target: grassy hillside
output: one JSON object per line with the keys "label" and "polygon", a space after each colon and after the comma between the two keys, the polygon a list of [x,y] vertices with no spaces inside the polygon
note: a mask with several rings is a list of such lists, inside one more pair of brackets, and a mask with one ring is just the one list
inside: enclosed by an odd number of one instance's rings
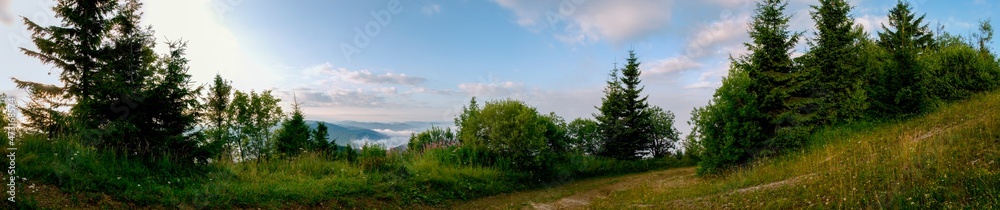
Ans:
{"label": "grassy hillside", "polygon": [[958,208],[989,209],[1000,207],[1000,111],[1000,92],[993,92],[939,108],[933,113],[899,122],[871,123],[855,123],[822,130],[811,136],[810,146],[797,152],[776,158],[757,161],[752,164],[716,177],[694,177],[694,168],[675,169],[584,181],[557,188],[487,198],[459,205],[458,208],[476,208],[494,206],[547,208],[548,207],[609,209],[643,207],[658,209],[713,209],[728,208],[741,209],[856,208],[927,209]]}

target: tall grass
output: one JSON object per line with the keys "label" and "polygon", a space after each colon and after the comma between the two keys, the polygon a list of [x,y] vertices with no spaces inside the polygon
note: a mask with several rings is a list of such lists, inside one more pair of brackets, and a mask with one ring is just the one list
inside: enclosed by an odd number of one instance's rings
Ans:
{"label": "tall grass", "polygon": [[809,146],[797,152],[759,161],[717,177],[695,178],[672,188],[653,187],[627,190],[594,203],[599,207],[611,207],[635,203],[669,206],[676,208],[769,208],[786,209],[809,208],[839,208],[854,209],[865,208],[918,209],[971,208],[984,209],[1000,207],[1000,111],[1000,92],[992,92],[964,101],[941,107],[935,112],[903,121],[874,123],[862,122],[822,129],[812,134]]}
{"label": "tall grass", "polygon": [[103,194],[129,205],[142,206],[209,208],[237,207],[246,208],[260,207],[273,208],[301,206],[358,208],[385,206],[436,205],[538,187],[555,185],[582,178],[643,171],[677,165],[676,161],[662,159],[631,162],[584,156],[567,156],[567,161],[556,166],[563,176],[556,180],[538,180],[525,173],[481,163],[492,158],[487,154],[459,146],[431,149],[421,153],[387,153],[379,147],[363,147],[357,160],[329,159],[330,155],[308,153],[292,158],[242,162],[216,161],[207,165],[179,165],[168,159],[154,160],[139,160],[85,146],[73,137],[47,139],[42,136],[26,136],[20,140],[18,159],[18,171],[23,177],[58,187],[79,202],[93,202]]}

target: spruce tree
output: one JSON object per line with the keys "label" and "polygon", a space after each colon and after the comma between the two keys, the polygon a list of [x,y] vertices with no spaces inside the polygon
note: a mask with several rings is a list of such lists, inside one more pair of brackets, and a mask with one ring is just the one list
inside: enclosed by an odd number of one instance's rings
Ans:
{"label": "spruce tree", "polygon": [[641,96],[642,89],[639,77],[641,75],[640,66],[634,51],[630,51],[625,68],[621,69],[622,76],[617,79],[616,70],[612,71],[611,79],[617,81],[609,81],[605,97],[600,108],[601,114],[596,116],[601,125],[601,129],[605,136],[605,156],[626,160],[632,160],[637,159],[649,153],[649,148],[652,144],[652,123],[650,117],[650,113],[646,110],[648,106],[646,96]]}
{"label": "spruce tree", "polygon": [[745,44],[751,54],[736,58],[732,58],[729,73],[707,106],[695,109],[692,121],[694,135],[700,137],[699,141],[704,148],[698,174],[716,173],[723,169],[731,166],[745,163],[755,157],[781,151],[783,149],[801,144],[801,139],[792,134],[801,133],[799,125],[803,117],[802,99],[796,98],[794,94],[803,84],[795,78],[796,68],[795,63],[791,60],[790,52],[801,33],[790,32],[787,28],[790,17],[783,14],[786,3],[780,0],[765,0],[757,3],[756,14],[751,21],[749,33],[754,42]]}
{"label": "spruce tree", "polygon": [[[602,99],[602,103],[600,107],[596,107],[600,112],[594,114],[602,140],[600,141],[603,145],[600,146],[602,149],[598,155],[605,156],[612,156],[621,153],[621,148],[616,145],[622,141],[623,135],[622,133],[625,127],[620,113],[623,113],[622,93],[622,88],[618,73],[618,69],[616,66],[611,72],[604,91],[605,95]],[[608,148],[612,145],[616,146],[612,148]]]}
{"label": "spruce tree", "polygon": [[151,27],[140,25],[140,2],[131,0],[120,3],[114,0],[101,0],[87,1],[61,0],[52,8],[61,23],[54,26],[42,26],[24,17],[25,25],[33,32],[32,39],[38,50],[21,49],[24,54],[38,59],[44,64],[51,64],[61,71],[59,75],[65,97],[75,102],[70,110],[70,120],[75,133],[81,135],[85,143],[107,150],[115,150],[123,154],[153,158],[166,154],[179,155],[184,158],[173,159],[183,163],[190,163],[187,152],[197,145],[198,132],[192,132],[193,117],[198,115],[193,97],[198,90],[189,86],[189,77],[183,53],[183,46],[172,44],[169,55],[158,56],[153,52],[156,42]]}
{"label": "spruce tree", "polygon": [[850,13],[853,8],[844,0],[819,0],[820,5],[813,5],[811,15],[816,25],[816,36],[810,44],[812,47],[808,61],[805,65],[804,79],[807,89],[805,95],[815,99],[817,109],[815,115],[814,123],[823,124],[847,121],[858,118],[868,106],[866,102],[867,96],[864,90],[864,79],[858,61],[859,52],[858,43],[862,37],[854,28],[854,20]]}
{"label": "spruce tree", "polygon": [[336,144],[334,142],[330,142],[328,138],[329,133],[328,128],[324,123],[320,122],[316,122],[317,125],[315,130],[313,130],[312,135],[312,141],[314,145],[314,149],[321,152],[325,154],[329,152],[332,148],[336,148]]}
{"label": "spruce tree", "polygon": [[[801,104],[794,104],[798,101],[792,98],[794,91],[801,86],[793,75],[796,71],[796,67],[791,57],[791,52],[801,35],[801,32],[792,32],[788,30],[790,17],[783,14],[788,2],[780,0],[766,0],[757,4],[756,13],[750,23],[749,35],[753,41],[745,44],[750,53],[734,62],[740,62],[751,81],[747,90],[749,94],[757,96],[757,112],[746,113],[742,121],[759,126],[762,132],[758,135],[747,137],[758,145],[751,151],[761,151],[765,150],[776,151],[799,144],[800,139],[790,136],[785,136],[789,130],[794,130],[801,120],[793,108],[797,108]],[[775,136],[779,132],[783,136]]]}
{"label": "spruce tree", "polygon": [[883,87],[883,92],[875,93],[875,100],[883,103],[886,110],[880,110],[886,115],[918,113],[929,108],[936,99],[927,87],[932,83],[928,72],[918,62],[917,57],[921,50],[934,46],[932,34],[927,25],[922,23],[924,16],[916,17],[909,4],[900,0],[895,7],[889,11],[888,19],[889,26],[882,25],[883,31],[879,33],[879,45],[886,49],[893,57],[889,67],[881,82],[877,84]]}
{"label": "spruce tree", "polygon": [[286,156],[294,156],[305,150],[311,150],[310,135],[311,133],[309,127],[305,124],[304,119],[298,104],[293,104],[293,111],[290,118],[285,120],[282,124],[282,126],[278,132],[276,140],[276,148],[278,152]]}

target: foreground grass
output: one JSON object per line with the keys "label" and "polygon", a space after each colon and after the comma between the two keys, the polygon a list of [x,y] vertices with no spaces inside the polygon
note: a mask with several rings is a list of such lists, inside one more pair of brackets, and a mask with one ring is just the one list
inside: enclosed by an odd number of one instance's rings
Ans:
{"label": "foreground grass", "polygon": [[950,209],[959,208],[990,209],[1000,207],[1000,111],[1000,91],[981,95],[968,100],[939,108],[936,112],[901,122],[873,123],[857,123],[821,130],[812,135],[809,147],[780,157],[759,161],[716,177],[694,177],[694,168],[671,169],[617,177],[594,179],[557,188],[502,195],[460,204],[457,208],[477,208],[486,207],[509,208],[536,207],[619,209],[627,208],[682,209],[790,209],[813,208],[864,209],[876,208],[907,209]]}
{"label": "foreground grass", "polygon": [[125,159],[121,156],[97,151],[79,144],[73,139],[50,140],[36,136],[27,136],[18,143],[18,175],[25,179],[18,182],[19,203],[4,202],[0,207],[91,208],[358,208],[398,207],[427,208],[492,195],[566,183],[578,178],[602,176],[651,170],[676,165],[678,162],[665,159],[630,162],[579,156],[570,158],[560,166],[564,175],[556,180],[539,180],[528,177],[523,173],[503,170],[493,167],[453,164],[441,157],[453,154],[447,149],[421,154],[400,154],[388,155],[375,160],[367,159],[354,162],[343,160],[332,161],[315,154],[308,153],[291,159],[279,159],[257,162],[235,163],[222,161],[202,166],[179,166],[166,159],[147,163],[142,161]]}

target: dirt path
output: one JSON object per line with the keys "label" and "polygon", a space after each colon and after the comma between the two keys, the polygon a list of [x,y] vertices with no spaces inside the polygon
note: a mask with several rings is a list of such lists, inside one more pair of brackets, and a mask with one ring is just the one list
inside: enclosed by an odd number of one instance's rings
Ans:
{"label": "dirt path", "polygon": [[[687,167],[642,173],[615,177],[601,178],[579,181],[565,185],[546,189],[493,196],[455,205],[449,208],[460,209],[583,209],[588,207],[594,202],[621,191],[641,187],[667,188],[692,182],[694,179],[695,167]],[[634,206],[638,209],[643,206]]]}

